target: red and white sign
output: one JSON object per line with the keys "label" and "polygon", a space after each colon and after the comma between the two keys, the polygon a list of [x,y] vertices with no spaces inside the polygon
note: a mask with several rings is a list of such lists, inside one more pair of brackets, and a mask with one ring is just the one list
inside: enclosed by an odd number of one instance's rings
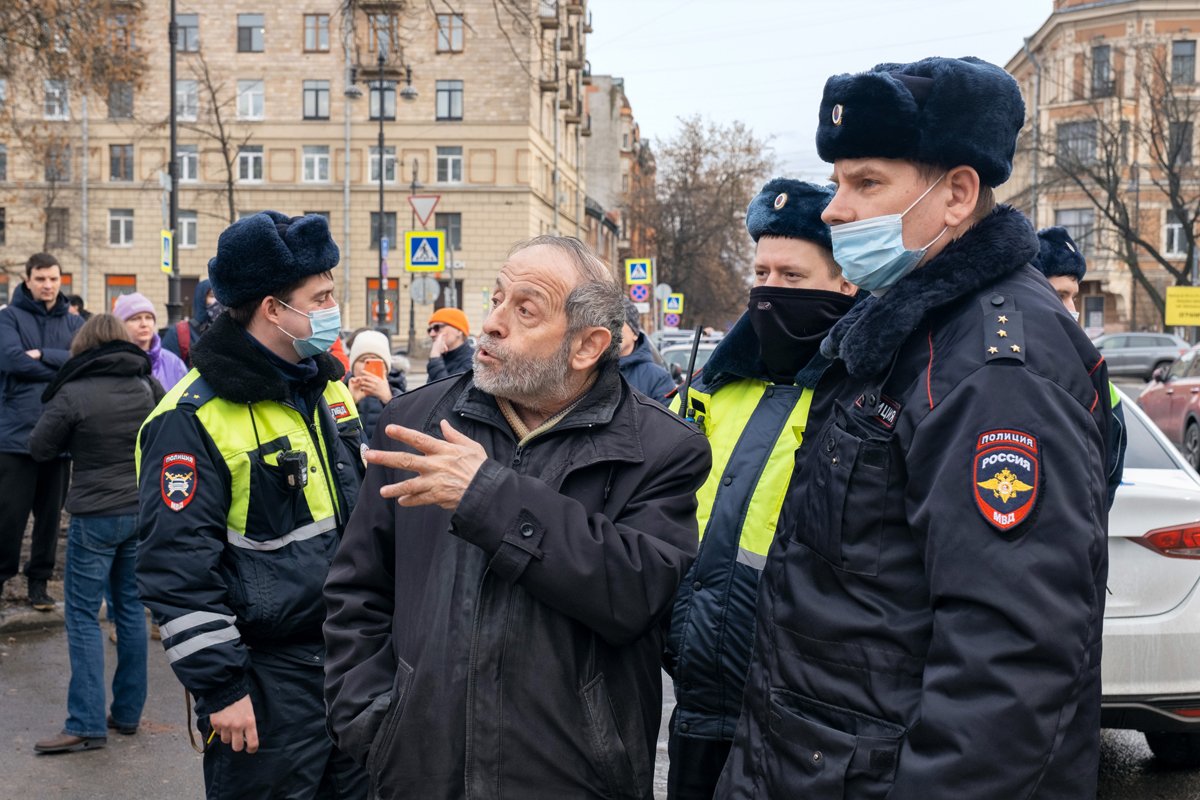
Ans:
{"label": "red and white sign", "polygon": [[435,208],[440,199],[440,195],[409,195],[408,201],[417,219],[423,227],[428,227]]}

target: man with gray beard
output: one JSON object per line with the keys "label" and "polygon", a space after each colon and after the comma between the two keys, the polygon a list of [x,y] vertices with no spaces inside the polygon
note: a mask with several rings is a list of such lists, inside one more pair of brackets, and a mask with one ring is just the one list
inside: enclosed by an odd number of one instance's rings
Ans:
{"label": "man with gray beard", "polygon": [[360,498],[326,582],[326,694],[330,730],[339,747],[366,765],[379,798],[650,798],[661,702],[662,622],[696,547],[695,495],[710,467],[706,438],[627,385],[617,369],[623,314],[620,290],[601,261],[576,239],[544,236],[516,245],[500,268],[471,372],[399,396],[386,408],[365,459],[369,465]]}

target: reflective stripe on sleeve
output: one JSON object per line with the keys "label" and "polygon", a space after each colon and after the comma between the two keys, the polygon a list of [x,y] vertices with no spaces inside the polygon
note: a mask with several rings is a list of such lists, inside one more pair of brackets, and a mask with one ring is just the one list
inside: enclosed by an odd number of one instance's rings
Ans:
{"label": "reflective stripe on sleeve", "polygon": [[744,564],[760,572],[765,568],[767,557],[765,554],[758,554],[744,548],[739,548],[737,558],[737,562]]}
{"label": "reflective stripe on sleeve", "polygon": [[240,633],[236,627],[231,625],[228,627],[203,633],[171,648],[166,651],[169,663],[173,663],[200,650],[240,638]]}
{"label": "reflective stripe on sleeve", "polygon": [[195,611],[172,620],[160,626],[161,638],[166,639],[193,628],[210,622],[223,621],[233,625],[237,619],[232,615],[224,615],[206,611]]}
{"label": "reflective stripe on sleeve", "polygon": [[261,551],[272,551],[277,550],[291,543],[305,540],[336,529],[336,520],[333,516],[328,518],[310,523],[297,528],[282,536],[275,539],[260,541],[252,540],[240,533],[231,529],[227,531],[227,539],[230,544],[240,548]]}

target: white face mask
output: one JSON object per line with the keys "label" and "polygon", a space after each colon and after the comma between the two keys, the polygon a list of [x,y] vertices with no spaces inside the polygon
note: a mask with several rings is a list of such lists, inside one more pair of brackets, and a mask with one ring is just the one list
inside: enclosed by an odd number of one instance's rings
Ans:
{"label": "white face mask", "polygon": [[1080,312],[1076,311],[1068,312],[1072,317],[1075,322],[1078,323],[1080,319]]}

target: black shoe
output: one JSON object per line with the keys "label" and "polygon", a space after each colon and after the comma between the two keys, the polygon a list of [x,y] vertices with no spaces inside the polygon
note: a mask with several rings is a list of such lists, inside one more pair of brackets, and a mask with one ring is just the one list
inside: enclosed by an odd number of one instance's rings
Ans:
{"label": "black shoe", "polygon": [[129,726],[118,725],[110,714],[106,718],[107,728],[117,731],[119,734],[128,736],[137,734],[139,726],[137,724]]}
{"label": "black shoe", "polygon": [[56,607],[56,601],[47,593],[46,580],[40,580],[30,579],[28,582],[28,597],[30,605],[36,610],[43,611],[53,611]]}

